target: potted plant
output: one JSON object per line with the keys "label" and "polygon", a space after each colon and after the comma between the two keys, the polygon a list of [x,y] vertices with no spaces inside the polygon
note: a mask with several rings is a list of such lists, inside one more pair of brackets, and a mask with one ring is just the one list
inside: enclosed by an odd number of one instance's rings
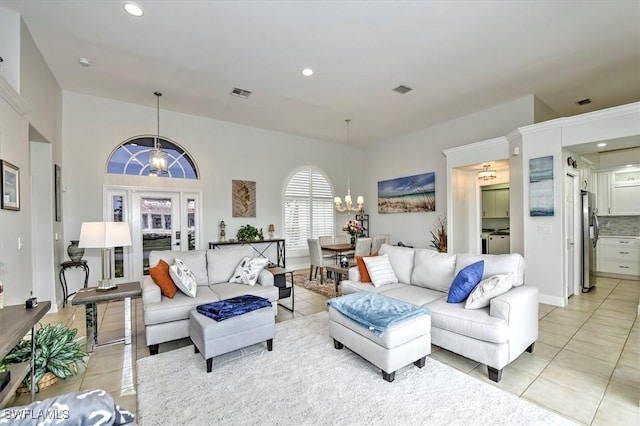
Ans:
{"label": "potted plant", "polygon": [[[88,354],[83,350],[82,338],[77,338],[77,329],[71,329],[59,323],[45,325],[37,332],[35,340],[35,388],[37,393],[41,387],[51,386],[59,379],[64,379],[78,373],[78,364],[86,365],[85,358]],[[10,364],[26,362],[30,362],[31,356],[31,340],[24,339],[17,344],[2,361],[1,364]],[[31,388],[31,378],[28,374],[22,382],[28,392]]]}
{"label": "potted plant", "polygon": [[239,241],[254,241],[258,237],[259,233],[258,229],[248,224],[247,225],[241,226],[237,233],[237,237]]}
{"label": "potted plant", "polygon": [[447,239],[446,222],[446,218],[438,216],[438,222],[435,226],[436,232],[430,231],[432,237],[430,245],[435,248],[438,252],[445,253],[447,252]]}

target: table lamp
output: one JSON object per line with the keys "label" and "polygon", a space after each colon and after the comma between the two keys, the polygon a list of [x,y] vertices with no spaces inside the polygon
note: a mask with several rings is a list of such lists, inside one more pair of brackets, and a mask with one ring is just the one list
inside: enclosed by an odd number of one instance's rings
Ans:
{"label": "table lamp", "polygon": [[128,222],[83,222],[81,228],[80,238],[78,246],[82,248],[101,248],[101,269],[102,277],[98,284],[98,291],[105,291],[117,288],[112,282],[111,269],[111,252],[112,248],[117,247],[132,246],[130,227]]}
{"label": "table lamp", "polygon": [[268,226],[269,238],[272,239],[274,238],[275,227],[274,224],[269,224]]}

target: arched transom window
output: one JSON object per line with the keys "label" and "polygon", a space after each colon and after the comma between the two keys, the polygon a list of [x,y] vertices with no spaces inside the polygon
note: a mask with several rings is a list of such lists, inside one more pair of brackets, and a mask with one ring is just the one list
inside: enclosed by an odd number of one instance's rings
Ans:
{"label": "arched transom window", "polygon": [[[145,176],[149,176],[149,152],[155,147],[155,137],[149,136],[142,136],[133,138],[121,144],[112,152],[107,165],[107,173]],[[169,162],[167,174],[158,175],[160,177],[198,179],[198,172],[196,164],[191,157],[185,150],[175,143],[161,137],[159,141],[162,150],[167,153]]]}
{"label": "arched transom window", "polygon": [[314,238],[325,235],[334,235],[334,220],[333,191],[329,181],[322,171],[307,165],[299,170],[287,181],[284,193],[284,213],[286,248],[296,253],[307,251],[307,238]]}

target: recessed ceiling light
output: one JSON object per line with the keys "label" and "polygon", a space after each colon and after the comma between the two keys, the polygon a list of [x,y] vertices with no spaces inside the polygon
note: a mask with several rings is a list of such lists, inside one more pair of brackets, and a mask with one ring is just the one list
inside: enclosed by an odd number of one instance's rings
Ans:
{"label": "recessed ceiling light", "polygon": [[91,64],[90,60],[86,58],[82,57],[83,58],[79,58],[79,64],[85,67],[89,67]]}
{"label": "recessed ceiling light", "polygon": [[125,2],[124,4],[124,8],[126,12],[133,16],[138,17],[142,16],[144,12],[140,6],[134,3],[130,2]]}
{"label": "recessed ceiling light", "polygon": [[308,77],[313,75],[313,70],[310,68],[304,68],[301,72],[304,76]]}
{"label": "recessed ceiling light", "polygon": [[606,143],[599,143],[598,142],[597,147],[603,147],[607,145]]}

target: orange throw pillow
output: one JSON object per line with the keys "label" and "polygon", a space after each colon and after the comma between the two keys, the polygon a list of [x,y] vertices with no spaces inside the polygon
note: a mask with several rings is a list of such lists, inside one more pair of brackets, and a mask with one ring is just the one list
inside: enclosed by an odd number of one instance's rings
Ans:
{"label": "orange throw pillow", "polygon": [[378,252],[376,252],[368,256],[355,256],[355,257],[360,274],[362,283],[370,283],[371,281],[369,274],[363,259],[365,257],[371,257],[378,256]]}
{"label": "orange throw pillow", "polygon": [[165,297],[172,298],[174,297],[178,289],[171,278],[169,272],[169,265],[165,261],[161,260],[156,266],[149,269],[150,276],[154,281],[160,288],[162,293]]}

